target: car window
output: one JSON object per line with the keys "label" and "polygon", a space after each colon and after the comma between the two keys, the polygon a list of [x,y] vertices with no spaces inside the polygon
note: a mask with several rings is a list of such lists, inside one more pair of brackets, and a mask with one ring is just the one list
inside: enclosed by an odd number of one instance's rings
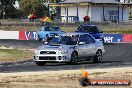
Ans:
{"label": "car window", "polygon": [[83,26],[83,31],[88,32],[98,32],[98,31],[97,27],[93,26]]}
{"label": "car window", "polygon": [[49,31],[54,31],[56,30],[52,27],[49,27]]}
{"label": "car window", "polygon": [[60,31],[60,28],[58,27],[51,27],[55,30],[53,31]]}
{"label": "car window", "polygon": [[99,31],[97,27],[92,27],[92,28],[94,32],[98,32]]}
{"label": "car window", "polygon": [[59,31],[61,29],[58,27],[45,27],[45,31]]}
{"label": "car window", "polygon": [[84,34],[85,38],[86,38],[86,42],[87,44],[91,43],[95,43],[95,41],[93,37],[87,34]]}
{"label": "car window", "polygon": [[82,27],[80,25],[77,30],[80,31],[82,30]]}
{"label": "car window", "polygon": [[49,31],[49,27],[45,27],[45,30],[43,31]]}
{"label": "car window", "polygon": [[63,36],[59,37],[56,37],[52,39],[49,43],[49,45],[57,44],[61,44],[72,45],[76,45],[77,43],[77,42],[76,38],[75,38],[68,36]]}
{"label": "car window", "polygon": [[42,27],[38,30],[43,31],[46,29],[43,27]]}
{"label": "car window", "polygon": [[84,35],[80,35],[79,40],[79,42],[85,42],[86,44],[86,39]]}

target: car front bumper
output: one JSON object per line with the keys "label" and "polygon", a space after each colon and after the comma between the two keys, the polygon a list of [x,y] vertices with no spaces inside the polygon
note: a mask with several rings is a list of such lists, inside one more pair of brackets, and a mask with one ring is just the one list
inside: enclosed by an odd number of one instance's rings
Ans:
{"label": "car front bumper", "polygon": [[34,62],[40,61],[47,62],[69,62],[70,61],[70,57],[67,55],[34,55],[33,58]]}

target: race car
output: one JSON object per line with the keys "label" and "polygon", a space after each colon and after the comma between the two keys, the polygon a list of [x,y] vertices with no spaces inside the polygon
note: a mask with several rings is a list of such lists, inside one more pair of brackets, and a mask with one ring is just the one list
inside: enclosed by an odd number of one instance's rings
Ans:
{"label": "race car", "polygon": [[85,33],[89,33],[90,34],[97,40],[102,42],[103,44],[104,42],[104,40],[103,31],[102,31],[95,26],[96,25],[90,25],[86,24],[84,25],[80,25],[75,32]]}
{"label": "race car", "polygon": [[48,42],[53,38],[56,36],[60,35],[61,34],[65,32],[61,31],[61,29],[57,26],[44,26],[40,28],[37,32],[37,40],[42,41],[42,40]]}
{"label": "race car", "polygon": [[44,66],[46,63],[59,62],[63,62],[67,63],[76,64],[80,61],[86,61],[91,60],[95,63],[101,62],[102,60],[102,56],[105,51],[102,42],[95,40],[95,38],[89,34],[85,33],[79,33],[73,32],[75,33],[65,33],[60,36],[54,37],[48,44],[41,46],[35,50],[34,58],[33,59],[36,64],[40,66]]}

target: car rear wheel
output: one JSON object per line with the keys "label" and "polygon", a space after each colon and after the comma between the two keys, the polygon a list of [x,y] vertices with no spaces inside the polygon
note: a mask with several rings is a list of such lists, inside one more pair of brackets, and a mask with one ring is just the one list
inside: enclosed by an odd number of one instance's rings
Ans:
{"label": "car rear wheel", "polygon": [[71,56],[71,60],[70,63],[74,65],[77,64],[78,60],[78,54],[75,52],[73,52]]}
{"label": "car rear wheel", "polygon": [[35,63],[39,66],[43,66],[47,63],[43,62],[39,62],[41,61]]}
{"label": "car rear wheel", "polygon": [[95,57],[94,55],[93,61],[94,63],[98,63],[102,61],[102,54],[101,50],[98,50],[96,53]]}

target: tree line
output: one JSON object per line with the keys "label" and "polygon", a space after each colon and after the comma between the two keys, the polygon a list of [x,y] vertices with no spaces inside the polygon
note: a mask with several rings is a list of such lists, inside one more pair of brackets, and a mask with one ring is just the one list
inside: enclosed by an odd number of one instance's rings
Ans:
{"label": "tree line", "polygon": [[[27,16],[30,14],[34,14],[38,17],[42,17],[46,15],[48,15],[48,8],[47,4],[50,3],[57,3],[61,1],[65,1],[64,0],[0,0],[0,19],[2,19],[4,15],[4,18],[18,18],[22,17]],[[19,7],[18,9],[14,6],[16,1],[19,3]]]}

